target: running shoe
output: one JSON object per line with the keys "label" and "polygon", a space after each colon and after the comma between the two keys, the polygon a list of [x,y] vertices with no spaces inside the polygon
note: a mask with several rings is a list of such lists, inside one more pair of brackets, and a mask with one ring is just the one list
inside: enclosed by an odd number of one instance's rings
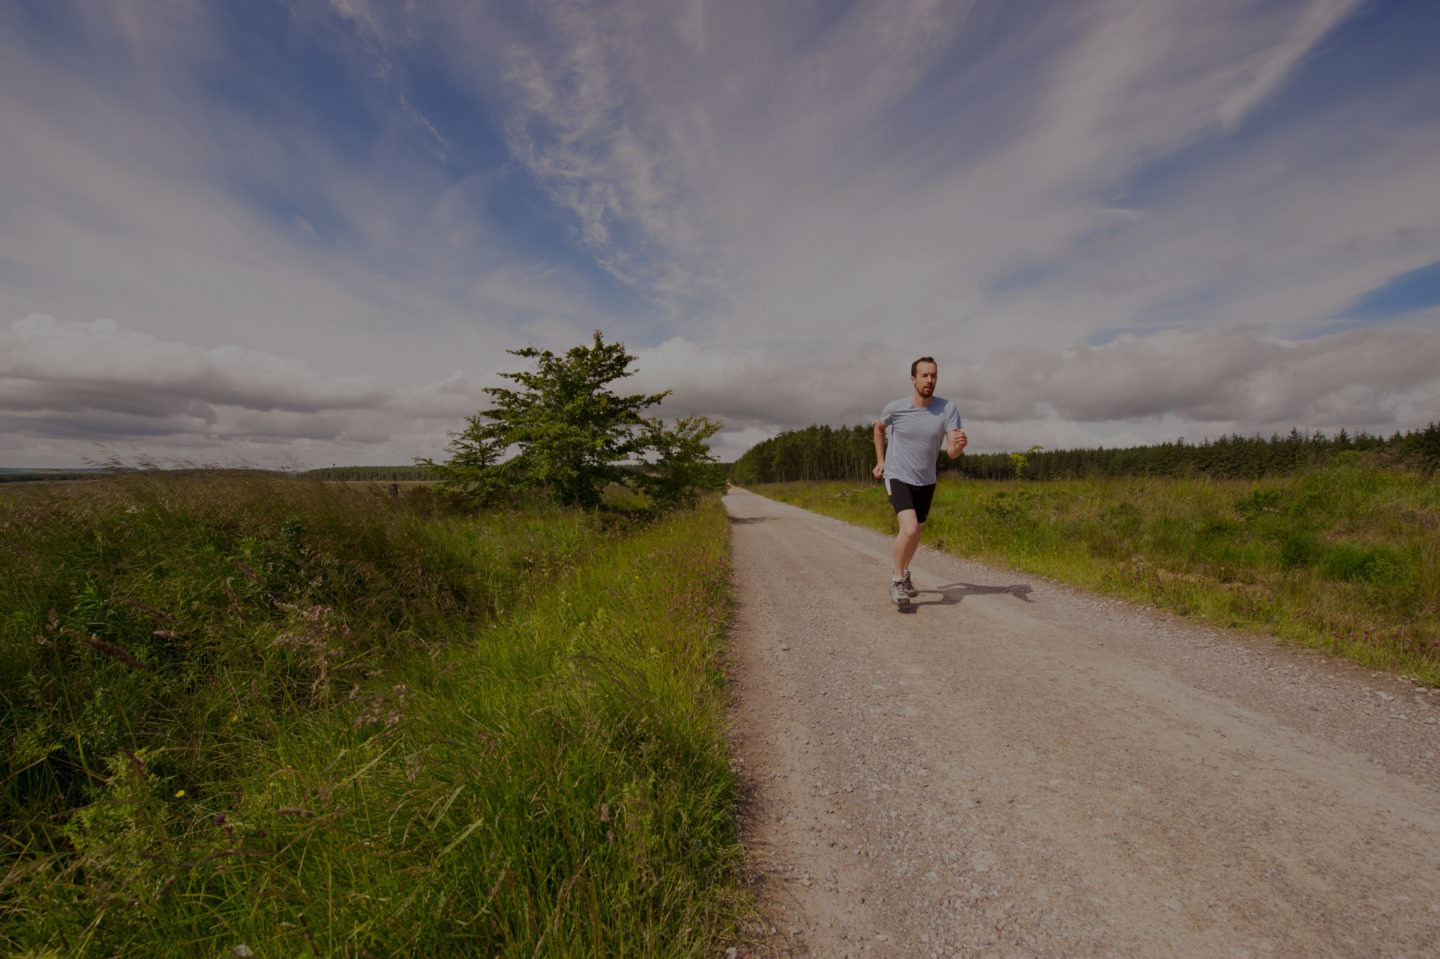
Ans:
{"label": "running shoe", "polygon": [[909,596],[905,589],[904,582],[892,580],[891,587],[891,600],[898,606],[908,605],[909,601]]}
{"label": "running shoe", "polygon": [[901,585],[908,597],[914,597],[918,595],[918,591],[912,583],[910,571],[907,569],[904,573]]}

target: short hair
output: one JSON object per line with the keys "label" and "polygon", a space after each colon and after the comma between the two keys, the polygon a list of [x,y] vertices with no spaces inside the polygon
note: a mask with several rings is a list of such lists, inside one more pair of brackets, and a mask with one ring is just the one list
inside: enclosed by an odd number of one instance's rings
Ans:
{"label": "short hair", "polygon": [[938,372],[938,364],[934,358],[930,356],[923,356],[911,362],[910,375],[912,379],[917,375],[919,363],[929,363],[936,366]]}

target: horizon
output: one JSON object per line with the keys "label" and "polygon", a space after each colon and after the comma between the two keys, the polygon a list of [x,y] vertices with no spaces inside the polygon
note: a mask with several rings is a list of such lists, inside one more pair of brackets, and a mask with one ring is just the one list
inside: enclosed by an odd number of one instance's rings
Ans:
{"label": "horizon", "polygon": [[[1296,427],[1266,436],[1255,434],[1247,436],[1236,434],[1190,440],[1183,436],[1127,446],[1100,446],[1057,448],[1033,447],[1028,449],[967,451],[966,456],[1003,456],[1018,452],[1028,454],[1091,452],[1143,449],[1169,445],[1175,445],[1199,448],[1237,440],[1270,443],[1287,440],[1298,434],[1303,440],[1324,443],[1338,442],[1343,434],[1348,440],[1389,442],[1440,428],[1440,420],[1434,420],[1414,429],[1395,431],[1389,434],[1370,433],[1364,430],[1353,432],[1343,429],[1327,435],[1324,431],[1304,431]],[[283,472],[295,474],[325,471],[406,469],[423,468],[413,462],[335,464],[289,468],[244,464],[174,462],[169,465],[128,466],[124,463],[70,467],[0,466],[0,475],[19,473],[51,473],[107,472],[125,469],[141,470],[155,468],[162,471],[197,470],[254,470],[264,472]],[[771,437],[825,427],[826,423],[783,430]],[[730,466],[751,450],[752,446],[733,459],[718,460],[720,465]],[[830,427],[839,430],[869,429],[865,424]]]}

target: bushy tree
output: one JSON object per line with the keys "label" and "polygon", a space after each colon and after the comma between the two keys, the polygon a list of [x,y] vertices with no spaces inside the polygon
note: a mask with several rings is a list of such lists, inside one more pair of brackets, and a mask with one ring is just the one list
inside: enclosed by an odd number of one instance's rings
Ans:
{"label": "bushy tree", "polygon": [[[660,506],[676,505],[694,499],[686,490],[709,479],[703,464],[711,462],[705,440],[720,427],[701,417],[678,421],[674,431],[641,414],[671,392],[618,394],[610,384],[633,374],[629,368],[634,359],[621,343],[607,343],[598,329],[589,345],[576,346],[562,354],[530,347],[508,352],[534,362],[535,370],[500,374],[517,386],[486,388],[495,405],[467,418],[465,429],[450,434],[449,459],[442,463],[420,461],[437,472],[448,488],[479,502],[491,502],[500,494],[540,488],[564,505],[598,508],[604,488],[612,483],[648,488]],[[649,463],[650,474],[635,471],[638,463]]]}
{"label": "bushy tree", "polygon": [[722,425],[701,415],[676,419],[673,428],[668,428],[659,420],[647,420],[647,443],[656,460],[634,478],[637,486],[661,509],[686,508],[694,505],[701,491],[724,488],[725,480],[723,469],[711,454],[708,441]]}

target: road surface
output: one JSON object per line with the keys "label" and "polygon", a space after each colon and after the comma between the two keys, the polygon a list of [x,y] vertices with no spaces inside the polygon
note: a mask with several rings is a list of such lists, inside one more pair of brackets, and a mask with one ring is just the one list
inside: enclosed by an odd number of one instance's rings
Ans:
{"label": "road surface", "polygon": [[733,748],[748,793],[747,834],[769,934],[752,955],[802,957],[1386,957],[1440,957],[1440,693],[1241,633],[1221,631],[1030,576],[975,564],[923,548],[912,566],[920,594],[902,614],[888,600],[889,538],[734,489],[728,494],[739,605],[734,640]]}

